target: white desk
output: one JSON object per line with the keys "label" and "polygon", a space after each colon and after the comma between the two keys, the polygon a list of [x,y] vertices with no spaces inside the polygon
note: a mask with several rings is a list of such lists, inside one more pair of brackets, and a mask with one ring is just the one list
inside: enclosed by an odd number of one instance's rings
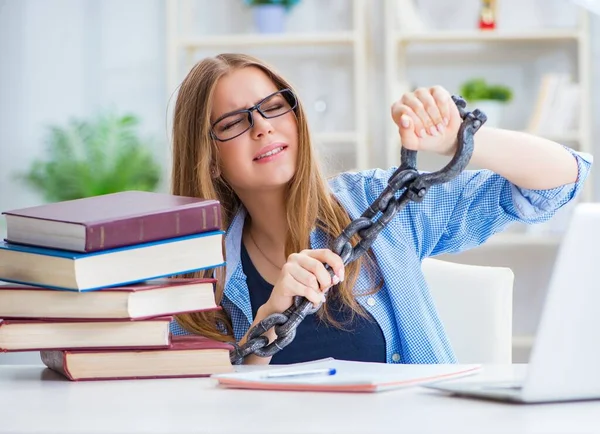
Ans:
{"label": "white desk", "polygon": [[[451,397],[422,388],[413,388],[374,394],[346,394],[233,390],[218,388],[212,379],[140,380],[134,381],[70,382],[41,366],[0,366],[0,433],[178,433],[345,433],[477,433],[600,433],[600,401],[525,406]],[[514,379],[522,376],[526,367],[522,365],[508,366],[487,366],[481,374],[468,379]]]}

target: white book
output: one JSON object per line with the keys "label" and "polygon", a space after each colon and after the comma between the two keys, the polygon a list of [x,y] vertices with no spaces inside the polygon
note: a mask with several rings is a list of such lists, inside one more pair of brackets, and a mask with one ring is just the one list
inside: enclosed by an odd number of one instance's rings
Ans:
{"label": "white book", "polygon": [[534,109],[533,109],[527,129],[527,131],[534,134],[545,135],[550,134],[553,124],[562,113],[558,112],[554,109],[560,88],[563,84],[570,82],[571,78],[569,74],[547,73],[542,76]]}

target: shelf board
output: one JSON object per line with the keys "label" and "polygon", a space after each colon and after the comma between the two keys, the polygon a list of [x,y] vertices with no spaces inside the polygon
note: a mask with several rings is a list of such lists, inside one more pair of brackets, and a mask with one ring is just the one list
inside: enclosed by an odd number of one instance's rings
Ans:
{"label": "shelf board", "polygon": [[342,131],[338,132],[330,132],[314,133],[314,141],[318,144],[355,143],[357,139],[356,133],[352,131]]}
{"label": "shelf board", "polygon": [[516,348],[521,348],[530,349],[533,345],[535,338],[535,336],[531,335],[515,335],[512,339],[512,346]]}
{"label": "shelf board", "polygon": [[581,134],[577,131],[572,131],[574,132],[552,133],[548,134],[544,133],[533,133],[539,136],[559,143],[564,142],[581,142]]}
{"label": "shelf board", "polygon": [[501,247],[524,246],[522,247],[531,246],[537,246],[558,247],[561,241],[560,235],[550,234],[543,235],[541,234],[513,233],[500,233],[492,237],[480,247],[484,248],[487,247]]}
{"label": "shelf board", "polygon": [[239,46],[277,46],[300,45],[328,45],[351,44],[355,42],[357,38],[355,32],[351,31],[337,32],[282,34],[257,34],[253,33],[245,34],[224,35],[200,37],[181,39],[179,45],[188,49]]}
{"label": "shelf board", "polygon": [[527,31],[479,31],[475,30],[455,31],[439,31],[419,33],[396,33],[396,41],[399,43],[445,43],[468,42],[510,42],[570,40],[577,40],[580,36],[580,31],[571,29],[548,29],[550,30]]}

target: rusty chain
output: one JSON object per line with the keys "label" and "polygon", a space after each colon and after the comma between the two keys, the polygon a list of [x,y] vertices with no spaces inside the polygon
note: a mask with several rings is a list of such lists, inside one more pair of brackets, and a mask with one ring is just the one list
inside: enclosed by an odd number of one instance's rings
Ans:
{"label": "rusty chain", "polygon": [[[460,97],[452,96],[463,121],[457,134],[457,150],[450,162],[439,171],[420,174],[416,168],[417,152],[401,148],[401,165],[390,177],[386,188],[361,216],[353,220],[332,243],[331,249],[342,258],[344,265],[352,262],[369,250],[374,240],[389,222],[409,201],[418,202],[422,201],[430,186],[450,181],[466,168],[471,158],[474,145],[474,135],[487,119],[486,115],[477,109],[472,112],[466,111],[466,101]],[[263,357],[270,357],[287,346],[295,337],[296,329],[306,316],[313,314],[321,307],[322,303],[317,306],[304,297],[296,296],[292,306],[282,313],[271,314],[257,324],[249,331],[247,340],[243,345],[235,344],[230,353],[231,364],[241,364],[246,356],[253,354]],[[268,338],[262,334],[273,328],[277,337],[270,344]],[[361,240],[353,247],[349,240],[357,233]],[[333,270],[327,265],[326,267],[333,278]],[[372,220],[378,213],[382,213],[377,220]],[[397,199],[396,193],[404,189]]]}

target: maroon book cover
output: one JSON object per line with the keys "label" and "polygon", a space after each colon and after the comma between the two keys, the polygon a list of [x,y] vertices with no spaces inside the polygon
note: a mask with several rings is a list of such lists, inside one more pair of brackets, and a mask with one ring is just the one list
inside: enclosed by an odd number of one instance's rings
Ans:
{"label": "maroon book cover", "polygon": [[[84,252],[91,252],[177,237],[221,229],[221,207],[219,201],[145,191],[125,191],[114,193],[67,201],[58,202],[3,212],[6,216],[15,216],[34,219],[60,222],[85,226],[85,243]],[[10,221],[7,217],[8,242],[20,242],[15,239],[10,239]]]}
{"label": "maroon book cover", "polygon": [[[166,375],[117,377],[85,378],[77,379],[73,377],[69,370],[68,356],[72,354],[105,354],[107,351],[92,349],[90,350],[45,350],[40,352],[42,362],[50,369],[61,374],[71,381],[90,380],[143,379],[171,378],[194,377],[201,377],[208,376],[211,374],[185,375]],[[171,346],[167,349],[154,349],[142,350],[131,348],[119,349],[111,350],[111,352],[144,352],[194,350],[203,350],[220,349],[230,351],[233,347],[232,345],[197,335],[171,336]],[[230,371],[231,366],[229,364],[226,368],[219,371]]]}

